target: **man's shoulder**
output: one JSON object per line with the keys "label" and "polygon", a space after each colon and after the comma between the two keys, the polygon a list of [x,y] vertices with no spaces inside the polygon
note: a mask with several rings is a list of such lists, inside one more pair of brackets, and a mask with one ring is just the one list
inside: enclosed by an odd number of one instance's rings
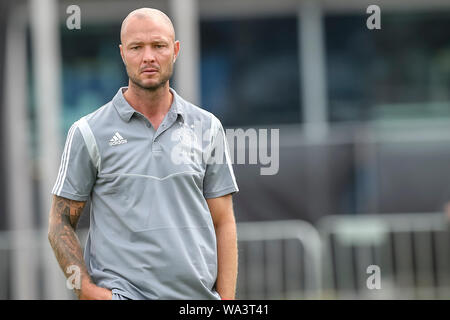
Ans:
{"label": "man's shoulder", "polygon": [[220,120],[212,113],[197,105],[186,100],[182,98],[180,100],[182,104],[183,110],[186,117],[192,121],[200,121],[203,123],[207,123],[209,127],[212,123],[220,123]]}
{"label": "man's shoulder", "polygon": [[92,132],[95,133],[116,122],[119,117],[115,107],[112,100],[101,106],[96,109],[90,113],[83,116],[75,122],[73,125],[78,127],[82,124],[87,124]]}
{"label": "man's shoulder", "polygon": [[90,124],[95,123],[102,120],[107,121],[108,121],[108,119],[111,115],[115,115],[115,109],[113,105],[112,101],[110,101],[98,108],[92,112],[84,116],[79,120],[84,119]]}

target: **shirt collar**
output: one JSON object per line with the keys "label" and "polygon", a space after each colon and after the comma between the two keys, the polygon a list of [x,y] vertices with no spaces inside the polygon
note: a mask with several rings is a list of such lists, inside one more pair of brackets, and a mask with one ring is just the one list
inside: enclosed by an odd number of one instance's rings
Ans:
{"label": "shirt collar", "polygon": [[[137,112],[126,100],[123,95],[128,87],[121,87],[116,94],[112,100],[113,104],[118,112],[120,116],[124,121],[129,122],[134,113]],[[169,88],[173,95],[173,101],[168,113],[173,113],[181,116],[181,120],[184,121],[185,115],[181,97],[177,94],[175,90],[171,88]]]}

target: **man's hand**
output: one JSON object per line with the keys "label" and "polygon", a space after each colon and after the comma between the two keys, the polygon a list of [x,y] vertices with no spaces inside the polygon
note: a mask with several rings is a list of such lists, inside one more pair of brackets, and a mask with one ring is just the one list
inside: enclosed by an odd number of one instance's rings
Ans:
{"label": "man's hand", "polygon": [[86,281],[86,282],[82,284],[79,296],[80,301],[81,300],[111,300],[112,298],[112,291],[108,289],[100,287],[92,283],[93,282]]}

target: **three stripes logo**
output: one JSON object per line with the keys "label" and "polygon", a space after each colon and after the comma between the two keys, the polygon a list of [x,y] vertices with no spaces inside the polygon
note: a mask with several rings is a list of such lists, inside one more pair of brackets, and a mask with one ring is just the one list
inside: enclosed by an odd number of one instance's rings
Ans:
{"label": "three stripes logo", "polygon": [[127,139],[124,139],[117,131],[112,138],[111,140],[110,138],[109,145],[112,146],[113,146],[127,143]]}

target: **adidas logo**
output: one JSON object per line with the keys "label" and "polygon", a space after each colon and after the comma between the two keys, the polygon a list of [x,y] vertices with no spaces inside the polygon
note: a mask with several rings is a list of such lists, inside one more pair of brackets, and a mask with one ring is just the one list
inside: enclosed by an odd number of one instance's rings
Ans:
{"label": "adidas logo", "polygon": [[117,131],[109,142],[110,147],[111,146],[123,144],[127,143],[127,139],[124,139]]}

